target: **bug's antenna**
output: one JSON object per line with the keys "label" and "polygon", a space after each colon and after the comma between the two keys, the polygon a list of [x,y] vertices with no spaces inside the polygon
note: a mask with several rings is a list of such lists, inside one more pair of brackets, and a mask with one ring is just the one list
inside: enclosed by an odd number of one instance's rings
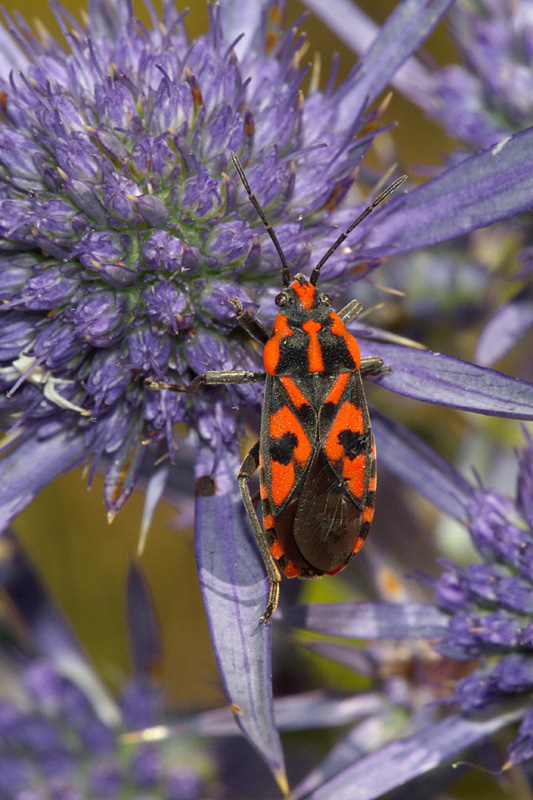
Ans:
{"label": "bug's antenna", "polygon": [[257,212],[278,253],[282,266],[282,283],[284,288],[289,287],[291,278],[290,269],[276,235],[254,194],[252,192],[241,164],[235,153],[231,150],[231,157],[250,200]]}
{"label": "bug's antenna", "polygon": [[343,232],[320,260],[313,270],[310,279],[310,283],[315,286],[319,277],[321,268],[335,251],[347,237],[350,233],[356,227],[380,204],[401,185],[408,177],[404,175],[396,180],[375,199],[372,204],[367,207],[345,232]]}

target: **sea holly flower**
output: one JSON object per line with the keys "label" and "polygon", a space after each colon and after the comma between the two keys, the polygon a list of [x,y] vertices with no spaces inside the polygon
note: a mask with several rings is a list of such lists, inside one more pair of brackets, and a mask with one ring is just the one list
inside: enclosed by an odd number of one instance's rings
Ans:
{"label": "sea holly flower", "polygon": [[[150,26],[139,24],[126,0],[92,0],[87,30],[59,9],[65,44],[37,37],[8,21],[11,38],[1,57],[3,123],[0,132],[0,261],[2,269],[1,402],[6,429],[0,501],[4,526],[57,474],[87,459],[106,469],[104,495],[110,519],[123,506],[143,468],[153,470],[148,484],[144,531],[172,468],[158,463],[165,450],[176,460],[172,426],[184,422],[195,454],[197,557],[207,613],[227,695],[238,723],[271,767],[283,791],[287,791],[281,748],[274,724],[270,680],[270,630],[257,622],[266,605],[264,571],[236,490],[238,438],[245,413],[256,414],[262,394],[259,386],[210,387],[191,397],[149,389],[148,379],[185,383],[207,370],[261,367],[258,352],[237,327],[233,301],[237,299],[270,323],[280,280],[279,257],[236,176],[229,152],[239,155],[256,196],[272,222],[293,272],[309,270],[366,205],[360,196],[351,197],[355,174],[380,128],[381,107],[370,108],[399,68],[448,10],[452,0],[402,0],[361,63],[341,85],[302,95],[302,36],[279,26],[277,5],[228,0],[210,7],[209,32],[190,42],[183,18],[169,0],[164,1],[161,22],[149,4]],[[323,268],[322,285],[334,294],[388,256],[446,240],[523,211],[533,204],[532,130],[466,160],[423,186],[398,195],[363,224]],[[375,356],[386,352],[392,371],[381,380],[389,389],[434,402],[526,419],[533,417],[533,385],[442,356],[376,343],[386,335],[354,326],[369,337]]]}
{"label": "sea holly flower", "polygon": [[129,570],[126,594],[132,655],[135,677],[125,681],[117,698],[112,697],[92,667],[72,630],[49,596],[28,558],[13,535],[6,531],[1,535],[3,556],[0,566],[0,587],[10,601],[5,617],[0,659],[3,678],[0,690],[0,795],[7,800],[26,798],[87,798],[150,797],[168,800],[198,800],[210,797],[216,784],[217,767],[208,750],[182,733],[168,749],[165,744],[144,741],[135,732],[163,721],[164,704],[160,688],[152,677],[154,662],[161,656],[158,629],[149,593],[140,570],[134,566]]}
{"label": "sea holly flower", "polygon": [[[464,144],[464,154],[454,153],[451,158],[455,161],[470,151],[490,147],[503,147],[508,137],[533,125],[532,89],[533,84],[531,0],[501,0],[457,0],[452,7],[448,20],[452,39],[462,62],[431,70],[421,59],[412,56],[394,76],[392,82],[395,87],[430,116],[443,124],[451,136]],[[524,247],[511,280],[520,282],[512,296],[491,313],[479,338],[475,355],[476,363],[488,366],[493,364],[529,333],[533,324],[533,291],[531,283],[531,256],[529,231],[517,221],[507,230]],[[379,30],[374,22],[354,5],[348,9],[340,2],[345,12],[343,17],[335,0],[327,5],[307,0],[307,4],[328,23],[343,40],[357,53],[364,53]],[[504,280],[509,280],[507,262],[502,271]],[[433,265],[432,273],[439,272],[439,262]],[[473,254],[463,254],[463,260],[469,261]],[[497,258],[492,263],[492,268],[501,266]]]}
{"label": "sea holly flower", "polygon": [[531,99],[533,90],[531,0],[497,3],[490,0],[458,0],[449,18],[451,35],[464,63],[445,67],[438,71],[435,77],[434,93],[436,105],[436,114],[454,137],[477,148],[492,145],[509,135],[533,124],[533,107]]}
{"label": "sea holly flower", "polygon": [[[450,17],[451,34],[463,63],[443,67],[432,76],[433,116],[443,123],[452,135],[471,147],[477,148],[492,145],[533,124],[533,107],[532,103],[533,73],[532,56],[533,40],[531,18],[533,7],[531,0],[496,3],[486,0],[479,0],[474,3],[461,0],[455,4]],[[529,332],[533,323],[533,311],[531,277],[531,263],[528,231],[524,230],[523,239],[526,246],[520,257],[513,280],[519,280],[519,289],[491,315],[480,336],[476,350],[476,362],[486,365],[493,364]]]}
{"label": "sea holly flower", "polygon": [[[413,643],[413,654],[421,641],[449,664],[464,665],[465,675],[441,688],[450,693],[444,703],[455,710],[448,718],[422,729],[410,738],[361,759],[359,763],[343,765],[337,774],[311,797],[319,799],[339,785],[346,791],[381,757],[385,773],[394,753],[411,752],[414,769],[400,775],[383,774],[381,784],[383,792],[424,773],[428,765],[422,753],[431,751],[435,759],[434,766],[507,725],[520,721],[519,731],[509,746],[504,768],[531,758],[533,751],[531,692],[533,669],[531,640],[533,523],[533,440],[526,432],[526,445],[518,457],[518,479],[514,501],[495,490],[470,483],[435,451],[397,423],[375,413],[375,433],[389,470],[467,528],[480,561],[461,565],[444,558],[440,575],[434,579],[421,574],[417,579],[433,593],[433,603],[349,603],[337,605],[296,606],[283,612],[287,621],[306,630],[336,636],[373,640],[389,639]],[[325,644],[322,651],[334,658],[334,646]],[[438,667],[433,669],[433,678],[439,675]]]}

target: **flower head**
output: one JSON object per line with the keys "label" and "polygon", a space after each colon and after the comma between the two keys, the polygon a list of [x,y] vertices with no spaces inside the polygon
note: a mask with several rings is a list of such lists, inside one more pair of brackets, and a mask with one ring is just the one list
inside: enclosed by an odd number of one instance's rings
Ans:
{"label": "flower head", "polygon": [[[352,185],[354,173],[375,133],[362,134],[365,116],[357,115],[348,129],[341,123],[336,92],[301,94],[300,85],[306,70],[298,66],[302,38],[292,32],[267,35],[267,17],[263,18],[255,45],[248,43],[240,60],[224,36],[219,5],[210,7],[210,32],[191,42],[173,2],[165,2],[162,25],[149,30],[139,27],[128,5],[91,4],[91,37],[78,29],[67,35],[68,47],[32,39],[32,60],[23,73],[3,80],[4,122],[0,130],[1,199],[0,256],[2,263],[3,352],[0,376],[4,408],[20,435],[61,427],[82,438],[91,455],[113,454],[106,484],[106,502],[111,513],[123,504],[142,465],[146,444],[166,439],[172,449],[171,426],[179,421],[190,423],[209,446],[215,471],[226,450],[235,450],[234,400],[258,403],[258,389],[211,392],[210,401],[148,390],[146,378],[188,381],[194,374],[241,365],[257,366],[255,354],[239,335],[227,341],[236,324],[234,298],[251,307],[280,282],[278,257],[240,186],[229,156],[234,149],[248,166],[248,175],[263,207],[271,214],[284,249],[294,268],[305,268],[315,247],[322,251],[340,203]],[[335,261],[337,275],[354,265],[348,252]]]}
{"label": "flower head", "polygon": [[[293,273],[311,269],[363,209],[353,189],[356,171],[378,131],[383,106],[368,111],[395,72],[445,13],[453,0],[402,0],[366,57],[335,90],[334,76],[323,93],[314,86],[303,96],[302,38],[279,27],[274,2],[260,4],[231,0],[210,7],[210,32],[191,41],[172,2],[164,0],[161,23],[148,5],[153,24],[147,28],[133,17],[131,3],[93,0],[87,30],[63,16],[67,47],[14,30],[12,46],[20,72],[5,76],[0,89],[4,117],[0,132],[0,264],[3,275],[0,387],[8,393],[0,401],[10,433],[4,444],[5,481],[0,484],[0,523],[8,522],[54,475],[89,457],[106,465],[105,498],[110,516],[124,503],[149,457],[154,465],[167,449],[174,457],[173,426],[185,422],[195,449],[197,561],[211,632],[228,702],[240,727],[269,764],[283,791],[288,791],[272,707],[269,628],[257,624],[263,608],[264,568],[240,502],[235,502],[240,412],[258,408],[261,389],[256,386],[206,387],[192,396],[149,389],[147,378],[184,384],[208,370],[259,369],[259,354],[236,325],[235,300],[273,320],[273,298],[280,288],[279,255],[235,175],[229,152],[238,154],[251,186],[275,231]],[[395,197],[364,223],[325,266],[320,281],[340,290],[352,274],[361,275],[388,256],[446,240],[522,211],[532,204],[531,132],[524,131],[502,146],[467,159],[423,186]],[[380,379],[385,387],[409,396],[471,410],[527,418],[533,417],[533,386],[445,356],[375,341],[374,332],[361,325],[364,356],[382,356],[391,370]],[[152,470],[144,514],[149,518],[163,490],[168,466]],[[135,766],[142,777],[158,765],[149,752]],[[100,730],[85,730],[96,741]],[[238,12],[252,10],[241,23]]]}
{"label": "flower head", "polygon": [[[416,439],[398,426],[384,426],[382,432],[389,445],[395,441],[405,456],[410,451],[412,468],[407,480],[436,505],[466,525],[473,544],[479,554],[479,562],[461,565],[447,559],[442,562],[443,570],[439,577],[422,579],[434,592],[435,607],[425,607],[438,615],[433,622],[433,632],[428,635],[432,648],[444,657],[466,662],[470,673],[455,684],[451,700],[464,712],[483,711],[496,714],[513,700],[524,718],[518,736],[509,748],[509,762],[513,764],[532,756],[531,721],[533,717],[530,700],[533,683],[533,645],[531,616],[533,611],[533,440],[526,432],[526,446],[519,455],[516,499],[512,501],[500,492],[469,484],[449,465],[426,446],[418,447]],[[399,463],[392,457],[388,463],[396,473]],[[440,487],[435,477],[440,473]]]}
{"label": "flower head", "polygon": [[504,137],[530,126],[533,121],[532,93],[533,89],[533,71],[531,65],[533,50],[533,27],[531,21],[532,5],[530,0],[494,2],[494,0],[459,0],[450,16],[451,32],[455,43],[464,61],[464,65],[450,65],[437,72],[434,89],[438,117],[442,120],[453,135],[463,141],[477,147],[484,147],[495,143]]}
{"label": "flower head", "polygon": [[[468,529],[473,542],[481,556],[481,562],[462,566],[445,560],[442,575],[433,582],[436,602],[439,608],[451,616],[446,633],[436,647],[437,651],[448,657],[478,664],[469,675],[458,682],[452,699],[465,711],[484,710],[511,698],[519,698],[528,706],[533,680],[533,626],[530,618],[533,613],[533,530],[532,526],[533,486],[531,479],[531,465],[533,461],[533,441],[528,437],[527,446],[520,456],[517,501],[513,503],[497,492],[483,489],[473,491],[467,514]],[[520,730],[520,735],[509,748],[510,761],[514,763],[533,756],[532,720],[533,712],[529,707]]]}
{"label": "flower head", "polygon": [[[45,659],[29,663],[20,673],[25,693],[23,703],[3,696],[0,700],[0,791],[7,800],[14,800],[30,792],[36,792],[35,797],[115,798],[127,792],[133,796],[140,796],[149,791],[153,797],[194,800],[205,796],[205,781],[200,772],[194,768],[186,747],[179,759],[166,760],[160,747],[146,743],[132,744],[120,741],[120,732],[106,724],[98,717],[88,699],[76,685],[58,673]],[[126,726],[132,723],[128,716],[132,712],[135,721],[147,725],[153,721],[154,693],[150,693],[152,712],[146,715],[148,697],[146,684],[133,682],[126,689],[121,705]]]}

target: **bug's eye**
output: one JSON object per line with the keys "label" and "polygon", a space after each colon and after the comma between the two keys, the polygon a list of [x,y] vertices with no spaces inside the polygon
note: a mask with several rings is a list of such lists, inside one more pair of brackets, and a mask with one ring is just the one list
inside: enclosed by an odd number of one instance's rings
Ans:
{"label": "bug's eye", "polygon": [[285,293],[281,292],[275,297],[275,301],[276,305],[280,306],[284,306],[287,302],[287,297]]}

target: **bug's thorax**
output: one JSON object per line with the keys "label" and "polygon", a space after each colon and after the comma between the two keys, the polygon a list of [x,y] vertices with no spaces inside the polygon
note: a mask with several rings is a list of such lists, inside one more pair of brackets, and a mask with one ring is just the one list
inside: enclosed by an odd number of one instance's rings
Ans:
{"label": "bug's thorax", "polygon": [[281,310],[277,315],[274,322],[271,336],[264,348],[263,358],[266,373],[270,375],[295,375],[358,370],[361,358],[358,345],[355,339],[347,330],[342,320],[332,308],[330,298],[318,290],[302,274],[298,274],[292,283],[277,296],[276,301]]}

